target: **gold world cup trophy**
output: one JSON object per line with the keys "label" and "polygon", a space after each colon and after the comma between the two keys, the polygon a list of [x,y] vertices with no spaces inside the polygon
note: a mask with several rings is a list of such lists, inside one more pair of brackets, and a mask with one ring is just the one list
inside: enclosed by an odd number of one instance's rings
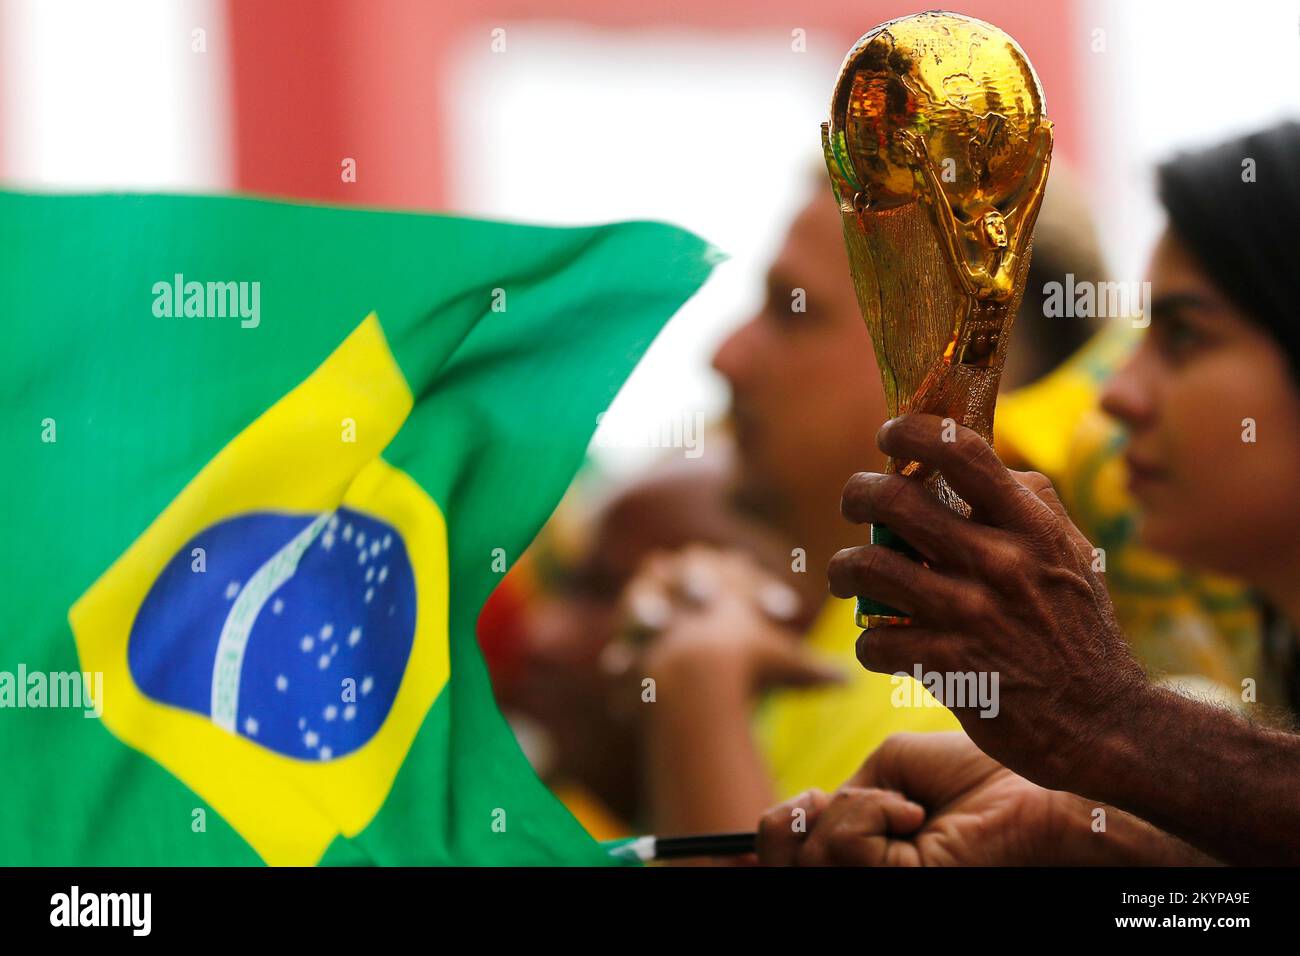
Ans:
{"label": "gold world cup trophy", "polygon": [[[991,442],[994,406],[1012,324],[1026,282],[1033,230],[1047,180],[1053,137],[1037,75],[1014,39],[988,23],[952,13],[930,12],[893,20],[872,29],[853,46],[840,69],[832,100],[830,121],[821,126],[826,161],[837,200],[859,305],[873,342],[890,415],[924,411],[970,428]],[[918,462],[889,459],[887,471],[916,476],[943,502],[967,517],[971,510],[939,473]],[[878,602],[860,599],[855,617],[860,628],[911,622],[904,614]],[[871,541],[915,554],[883,525],[872,526]]]}

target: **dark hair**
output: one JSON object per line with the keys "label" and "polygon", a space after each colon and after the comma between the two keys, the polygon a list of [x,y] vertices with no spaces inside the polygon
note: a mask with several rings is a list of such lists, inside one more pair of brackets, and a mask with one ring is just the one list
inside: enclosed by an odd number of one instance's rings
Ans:
{"label": "dark hair", "polygon": [[1300,379],[1300,123],[1289,121],[1198,151],[1179,155],[1158,167],[1158,192],[1173,232],[1187,245],[1213,283],[1249,317],[1272,335],[1290,358],[1293,373]]}

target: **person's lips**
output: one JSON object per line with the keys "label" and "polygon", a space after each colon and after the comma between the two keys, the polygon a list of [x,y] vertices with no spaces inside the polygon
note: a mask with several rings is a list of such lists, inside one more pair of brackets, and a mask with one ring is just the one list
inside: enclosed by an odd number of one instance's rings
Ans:
{"label": "person's lips", "polygon": [[1129,452],[1124,459],[1128,473],[1128,484],[1130,489],[1135,492],[1145,488],[1149,488],[1166,480],[1168,476],[1168,471],[1153,461],[1136,454]]}

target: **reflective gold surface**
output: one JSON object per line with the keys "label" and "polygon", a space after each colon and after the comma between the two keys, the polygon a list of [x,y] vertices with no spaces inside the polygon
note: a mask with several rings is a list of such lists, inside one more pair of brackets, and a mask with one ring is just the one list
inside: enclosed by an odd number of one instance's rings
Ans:
{"label": "reflective gold surface", "polygon": [[[842,65],[822,135],[828,170],[841,211],[851,270],[862,314],[871,334],[891,415],[920,410],[956,420],[991,440],[994,404],[1012,323],[1024,287],[1034,226],[1050,166],[1052,126],[1045,116],[1043,95],[1031,64],[1014,40],[991,24],[955,14],[934,12],[897,19],[874,28],[856,43]],[[926,473],[918,462],[889,462],[889,468],[905,474],[919,473],[939,498],[965,515],[970,510],[937,474]],[[859,623],[870,624],[883,615],[861,612]]]}

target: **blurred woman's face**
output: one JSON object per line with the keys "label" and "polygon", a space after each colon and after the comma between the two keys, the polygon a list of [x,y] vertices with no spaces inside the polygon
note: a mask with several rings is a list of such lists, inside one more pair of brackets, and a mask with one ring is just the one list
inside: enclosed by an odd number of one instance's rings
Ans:
{"label": "blurred woman's face", "polygon": [[1152,298],[1150,328],[1134,356],[1108,385],[1101,406],[1126,426],[1129,487],[1141,510],[1140,537],[1144,544],[1187,563],[1264,585],[1282,563],[1293,571],[1300,546],[1300,395],[1283,350],[1212,285],[1187,248],[1168,230],[1155,248],[1149,271]]}

